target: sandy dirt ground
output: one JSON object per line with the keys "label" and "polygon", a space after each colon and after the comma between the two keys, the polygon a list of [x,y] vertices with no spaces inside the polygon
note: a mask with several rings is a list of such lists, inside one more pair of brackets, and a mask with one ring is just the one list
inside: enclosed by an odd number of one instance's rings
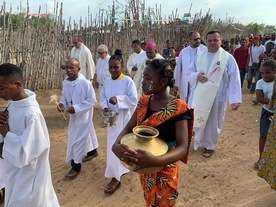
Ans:
{"label": "sandy dirt ground", "polygon": [[[228,108],[220,137],[214,154],[211,158],[207,159],[202,156],[203,148],[195,151],[191,148],[188,165],[180,164],[180,171],[179,196],[177,202],[177,206],[194,207],[257,207],[261,206],[266,207],[271,207],[276,206],[276,192],[262,179],[257,176],[257,171],[253,169],[253,164],[258,158],[259,117],[261,108],[261,104],[253,105],[252,101],[255,95],[249,94],[247,89],[243,89],[243,102],[238,111],[232,111]],[[68,120],[64,120],[63,116],[57,112],[55,106],[49,104],[51,94],[60,95],[60,90],[46,90],[44,91],[36,91],[38,100],[48,126],[51,140],[50,162],[51,166],[53,183],[60,203],[62,207],[126,207],[128,206],[139,207],[145,206],[143,197],[143,193],[140,186],[138,174],[132,172],[122,177],[122,185],[113,195],[109,196],[103,193],[104,187],[110,181],[104,177],[106,158],[106,128],[101,127],[103,120],[101,116],[101,110],[97,102],[94,111],[94,123],[100,146],[98,147],[99,156],[88,162],[83,163],[81,172],[77,178],[73,180],[66,180],[64,176],[70,168],[70,164],[65,162]],[[1,101],[0,106],[4,107],[6,103]]]}

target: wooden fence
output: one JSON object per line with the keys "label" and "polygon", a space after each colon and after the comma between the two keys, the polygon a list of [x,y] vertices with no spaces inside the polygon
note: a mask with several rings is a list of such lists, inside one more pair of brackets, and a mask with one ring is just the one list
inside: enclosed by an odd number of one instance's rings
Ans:
{"label": "wooden fence", "polygon": [[[210,11],[203,15],[199,12],[191,21],[187,22],[181,20],[176,12],[168,17],[169,21],[165,23],[161,17],[161,6],[156,6],[153,16],[151,9],[144,8],[145,2],[141,5],[141,0],[132,0],[125,8],[124,19],[118,19],[114,18],[116,14],[114,3],[108,17],[105,12],[99,10],[99,15],[93,19],[90,13],[84,23],[81,18],[78,23],[69,19],[66,23],[63,17],[63,3],[56,3],[54,15],[50,24],[41,24],[44,18],[50,17],[37,17],[35,28],[30,26],[30,18],[28,15],[29,8],[27,4],[27,13],[22,20],[22,24],[17,29],[13,29],[11,18],[12,10],[6,11],[6,7],[5,2],[2,7],[1,15],[5,16],[7,12],[10,14],[6,22],[0,31],[0,57],[1,63],[7,62],[11,62],[18,65],[23,69],[25,80],[25,87],[32,90],[61,88],[62,81],[64,77],[64,71],[59,68],[68,58],[70,54],[71,37],[75,34],[81,34],[85,45],[91,50],[95,62],[97,58],[97,47],[102,43],[107,45],[111,55],[117,47],[122,50],[125,63],[132,52],[131,44],[132,40],[137,39],[148,41],[155,41],[160,51],[165,45],[165,40],[170,40],[175,47],[178,46],[181,36],[187,37],[188,32],[195,30],[203,35],[209,30],[215,28],[230,37],[238,33],[232,26],[227,26],[220,20],[213,21]],[[140,22],[139,18],[144,20]]]}

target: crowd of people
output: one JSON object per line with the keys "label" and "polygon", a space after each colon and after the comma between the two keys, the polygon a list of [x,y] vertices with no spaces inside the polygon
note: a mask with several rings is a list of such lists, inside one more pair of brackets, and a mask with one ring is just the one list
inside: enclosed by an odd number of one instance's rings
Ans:
{"label": "crowd of people", "polygon": [[[256,93],[256,99],[252,102],[264,104],[260,118],[259,159],[254,165],[259,171],[258,175],[266,180],[275,190],[275,169],[270,167],[275,163],[275,126],[276,90],[275,75],[276,68],[275,33],[266,41],[258,35],[246,37],[237,36],[229,41],[223,39],[219,31],[213,30],[204,35],[205,43],[199,32],[191,31],[187,37],[187,43],[182,38],[176,50],[168,39],[165,47],[160,54],[154,41],[145,42],[137,39],[130,42],[133,51],[125,65],[122,56],[122,52],[119,48],[110,56],[107,44],[102,44],[97,48],[98,58],[95,65],[90,50],[84,45],[81,35],[73,35],[72,42],[71,56],[62,67],[67,73],[62,85],[62,94],[57,109],[60,113],[70,113],[66,161],[71,163],[71,167],[65,177],[71,181],[81,173],[81,163],[89,161],[98,156],[99,145],[93,122],[93,116],[96,100],[95,87],[99,88],[100,105],[103,113],[113,112],[117,115],[115,125],[103,124],[107,131],[106,162],[105,178],[111,179],[104,189],[104,193],[111,195],[121,187],[121,177],[130,171],[122,163],[132,166],[136,166],[134,171],[150,167],[164,167],[160,172],[139,174],[147,207],[154,206],[162,207],[175,206],[178,193],[178,160],[187,163],[192,134],[194,137],[194,150],[202,149],[202,156],[209,159],[214,154],[224,118],[228,102],[232,110],[237,110],[242,102],[242,87],[247,74],[247,87],[251,93]],[[0,187],[3,193],[5,206],[60,206],[52,184],[49,161],[50,142],[46,124],[37,102],[35,93],[24,88],[22,70],[14,64],[5,63],[0,66],[0,98],[9,101],[6,109],[0,112],[0,153]],[[159,132],[159,136],[168,146],[168,152],[157,157],[143,149],[131,150],[127,145],[121,144],[121,139],[137,125],[146,125],[156,128]]]}

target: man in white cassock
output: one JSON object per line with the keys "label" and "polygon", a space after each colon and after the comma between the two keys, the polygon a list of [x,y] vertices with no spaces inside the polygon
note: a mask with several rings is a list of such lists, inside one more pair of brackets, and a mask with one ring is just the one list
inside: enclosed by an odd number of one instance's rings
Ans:
{"label": "man in white cassock", "polygon": [[[66,68],[65,68],[67,76],[63,82],[62,96],[59,102],[59,110],[68,112],[70,115],[70,119],[68,129],[68,138],[66,158],[66,162],[71,162],[71,169],[66,175],[67,178],[72,179],[76,177],[81,170],[81,162],[90,160],[98,155],[97,150],[98,146],[98,142],[93,123],[93,116],[94,106],[96,102],[96,98],[94,90],[92,85],[80,72],[79,61],[74,58],[70,58],[66,63]],[[86,157],[82,158],[85,153],[87,153]]]}
{"label": "man in white cassock", "polygon": [[174,72],[175,84],[173,90],[175,95],[179,93],[180,99],[181,99],[187,103],[190,104],[189,102],[190,88],[188,80],[188,67],[192,62],[197,54],[198,54],[207,50],[205,46],[201,44],[201,38],[199,33],[195,31],[193,31],[189,33],[188,41],[189,45],[189,46],[181,50],[179,57],[177,60],[177,63]]}
{"label": "man in white cassock", "polygon": [[[133,77],[136,76],[136,71],[138,70],[138,66],[141,61],[146,58],[146,53],[141,47],[141,42],[138,40],[133,40],[131,45],[133,50],[133,52],[130,56],[127,62],[127,70],[130,75],[132,79],[136,80],[137,79]],[[135,85],[138,85],[140,83],[135,83]]]}
{"label": "man in white cassock", "polygon": [[103,87],[101,91],[100,100],[101,107],[104,112],[111,111],[117,112],[118,116],[114,125],[107,127],[107,160],[105,174],[105,178],[111,178],[110,182],[105,188],[104,192],[107,194],[112,194],[117,190],[120,185],[120,179],[122,175],[129,172],[129,170],[123,166],[117,156],[112,152],[112,147],[116,140],[119,134],[123,129],[130,119],[136,107],[138,102],[137,97],[137,93],[135,85],[132,79],[128,76],[126,76],[122,73],[123,69],[123,61],[121,55],[120,50],[116,50],[114,55],[112,55],[109,61],[109,68],[111,75],[111,77],[105,80]]}
{"label": "man in white cassock", "polygon": [[95,69],[95,65],[93,60],[91,52],[83,43],[82,36],[77,34],[72,37],[72,43],[74,46],[71,50],[71,58],[75,58],[79,60],[80,64],[80,69],[81,67],[80,73],[82,73],[85,77],[88,80],[93,81]]}
{"label": "man in white cassock", "polygon": [[194,126],[195,137],[194,144],[194,149],[196,150],[200,147],[204,147],[203,157],[209,158],[213,154],[218,138],[224,118],[227,100],[228,100],[231,106],[232,110],[237,110],[242,101],[241,88],[239,74],[239,69],[233,56],[226,52],[221,46],[222,43],[219,31],[209,31],[206,36],[206,43],[208,50],[197,55],[195,59],[189,67],[189,81],[191,85],[191,94],[190,98],[192,102],[191,106],[194,110],[195,119]]}
{"label": "man in white cassock", "polygon": [[60,207],[52,183],[51,172],[49,160],[50,142],[47,126],[41,111],[37,102],[35,93],[23,87],[23,74],[21,69],[15,65],[9,63],[5,63],[0,66],[0,86],[1,90],[0,97],[5,100],[9,100],[9,104],[5,111],[0,111],[0,134],[4,137],[3,158],[5,173],[5,197],[4,206],[7,207],[42,207]]}

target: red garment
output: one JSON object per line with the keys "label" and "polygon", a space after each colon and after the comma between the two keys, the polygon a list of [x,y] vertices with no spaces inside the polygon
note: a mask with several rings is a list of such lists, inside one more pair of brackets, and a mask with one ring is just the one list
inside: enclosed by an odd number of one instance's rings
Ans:
{"label": "red garment", "polygon": [[248,48],[246,47],[245,49],[239,48],[236,49],[233,56],[235,57],[233,58],[235,58],[239,68],[244,68],[245,70],[248,56]]}

